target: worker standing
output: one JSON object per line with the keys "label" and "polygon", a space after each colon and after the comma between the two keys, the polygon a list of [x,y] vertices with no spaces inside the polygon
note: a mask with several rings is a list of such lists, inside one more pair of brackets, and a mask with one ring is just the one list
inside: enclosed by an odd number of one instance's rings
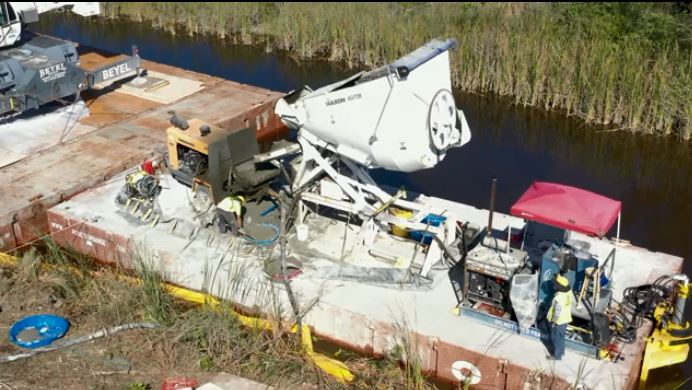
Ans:
{"label": "worker standing", "polygon": [[565,335],[568,324],[572,322],[571,309],[573,301],[572,292],[568,280],[563,276],[558,274],[553,283],[553,287],[555,292],[547,317],[550,327],[550,337],[552,348],[551,354],[548,358],[552,360],[561,360],[564,355],[565,349]]}
{"label": "worker standing", "polygon": [[244,196],[240,195],[235,196],[231,195],[223,199],[217,206],[218,227],[221,234],[225,234],[229,229],[233,235],[238,235],[239,229],[243,228],[243,206],[246,201]]}

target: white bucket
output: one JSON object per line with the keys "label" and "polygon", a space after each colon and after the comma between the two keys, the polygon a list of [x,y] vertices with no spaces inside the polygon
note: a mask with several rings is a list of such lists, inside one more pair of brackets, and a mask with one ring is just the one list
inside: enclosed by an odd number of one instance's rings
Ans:
{"label": "white bucket", "polygon": [[300,225],[296,225],[296,231],[298,240],[302,242],[308,240],[309,230],[308,225],[302,224],[298,224]]}

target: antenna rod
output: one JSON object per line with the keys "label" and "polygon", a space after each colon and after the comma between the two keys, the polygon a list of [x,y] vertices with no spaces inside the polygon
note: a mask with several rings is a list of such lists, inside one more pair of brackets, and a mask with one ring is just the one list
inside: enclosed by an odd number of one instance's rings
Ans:
{"label": "antenna rod", "polygon": [[492,224],[495,205],[497,179],[494,175],[491,180],[492,180],[490,197],[489,216],[488,223],[487,232],[486,236],[491,236],[492,232]]}

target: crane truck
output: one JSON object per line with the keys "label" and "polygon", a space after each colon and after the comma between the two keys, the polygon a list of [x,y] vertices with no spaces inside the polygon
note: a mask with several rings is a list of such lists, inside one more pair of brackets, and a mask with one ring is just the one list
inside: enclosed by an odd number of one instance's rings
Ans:
{"label": "crane truck", "polygon": [[80,58],[74,43],[43,35],[38,35],[26,30],[27,24],[37,22],[41,14],[56,10],[68,10],[80,16],[90,16],[100,14],[100,4],[93,2],[0,2],[0,118],[13,116],[55,101],[71,103],[77,99],[82,91],[93,88],[102,88],[122,80],[137,76],[140,72],[140,59],[134,48],[131,56],[119,56],[115,60],[88,71],[80,67]]}

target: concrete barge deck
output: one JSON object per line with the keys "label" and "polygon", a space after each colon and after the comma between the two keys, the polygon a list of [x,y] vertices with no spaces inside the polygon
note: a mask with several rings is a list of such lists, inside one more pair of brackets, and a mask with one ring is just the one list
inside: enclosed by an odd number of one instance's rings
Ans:
{"label": "concrete barge deck", "polygon": [[[220,126],[229,128],[252,125],[256,127],[260,139],[282,128],[272,111],[274,103],[281,95],[275,92],[206,75],[144,60],[141,66],[149,72],[145,77],[108,89],[83,93],[84,102],[62,108],[50,107],[30,112],[0,124],[0,192],[0,251],[8,251],[32,241],[40,234],[48,231],[46,210],[82,191],[105,183],[113,176],[151,156],[156,149],[164,147],[165,130],[168,126],[168,110],[174,110],[187,118],[198,117]],[[113,55],[81,46],[80,60],[83,68],[92,69],[112,59]]]}
{"label": "concrete barge deck", "polygon": [[[569,349],[563,361],[555,363],[545,359],[546,351],[541,342],[451,313],[458,302],[445,270],[433,271],[434,281],[430,289],[419,291],[325,278],[324,268],[335,265],[328,252],[341,252],[343,235],[348,228],[343,222],[329,221],[328,225],[315,214],[310,214],[305,222],[309,227],[309,253],[295,245],[289,245],[289,258],[301,262],[302,274],[292,281],[292,287],[302,308],[311,307],[305,319],[317,335],[353,349],[377,356],[390,353],[398,346],[419,359],[423,369],[441,379],[456,381],[453,365],[461,361],[473,363],[480,371],[479,388],[517,389],[534,382],[539,375],[554,388],[564,388],[579,381],[594,389],[628,389],[636,387],[645,340],[651,329],[651,323],[640,328],[637,342],[621,346],[623,360],[616,363],[587,358]],[[279,312],[289,319],[290,307],[281,283],[271,283],[265,271],[265,260],[277,258],[277,251],[251,246],[242,240],[219,235],[207,229],[195,233],[193,217],[187,205],[187,189],[168,176],[164,176],[163,186],[167,188],[160,197],[163,214],[177,217],[154,227],[138,222],[116,207],[113,200],[123,181],[119,180],[94,188],[48,210],[49,226],[57,242],[106,262],[134,268],[136,259],[152,261],[168,281],[191,289],[204,291],[231,301],[245,309],[271,316]],[[624,287],[650,282],[662,275],[677,273],[683,268],[681,258],[624,244],[620,247],[613,277],[615,284],[614,298],[620,301]],[[482,225],[487,221],[489,211],[421,195],[416,201],[453,212],[459,219]],[[614,242],[581,236],[602,259],[610,252]],[[499,230],[521,225],[524,221],[496,212],[493,226]],[[257,205],[246,223],[252,225],[265,221],[270,222],[277,216],[257,217],[265,205]],[[296,240],[294,231],[289,237],[290,244]],[[585,367],[580,375],[579,368],[583,361]]]}

